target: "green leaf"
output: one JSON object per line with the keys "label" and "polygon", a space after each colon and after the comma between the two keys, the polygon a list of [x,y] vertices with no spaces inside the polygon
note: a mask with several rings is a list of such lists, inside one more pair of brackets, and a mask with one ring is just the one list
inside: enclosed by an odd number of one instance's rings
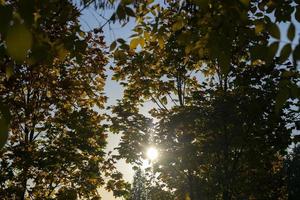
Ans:
{"label": "green leaf", "polygon": [[6,78],[8,79],[14,74],[14,70],[13,66],[9,65],[11,66],[7,66],[6,69]]}
{"label": "green leaf", "polygon": [[126,42],[124,39],[120,38],[118,38],[117,41],[118,42],[121,44],[127,43]]}
{"label": "green leaf", "polygon": [[191,50],[192,51],[194,47],[194,45],[190,44],[185,47],[185,52],[187,55],[190,54]]}
{"label": "green leaf", "polygon": [[126,16],[126,13],[124,12],[126,12],[123,5],[121,4],[119,4],[119,5],[116,12],[117,15],[119,20],[124,20]]}
{"label": "green leaf", "polygon": [[173,25],[172,28],[173,31],[177,31],[183,28],[184,27],[184,23],[182,18],[180,16]]}
{"label": "green leaf", "polygon": [[279,42],[277,41],[273,43],[268,47],[268,51],[267,58],[264,60],[267,62],[269,62],[273,60],[278,50],[279,46]]}
{"label": "green leaf", "polygon": [[133,3],[133,0],[121,0],[121,3],[125,5],[127,5]]}
{"label": "green leaf", "polygon": [[268,28],[269,32],[271,36],[277,39],[280,39],[280,30],[278,26],[274,23],[270,22]]}
{"label": "green leaf", "polygon": [[250,2],[250,0],[240,0],[241,3],[246,7],[248,7]]}
{"label": "green leaf", "polygon": [[263,31],[265,27],[264,24],[265,23],[260,22],[256,24],[255,25],[255,33],[258,35]]}
{"label": "green leaf", "polygon": [[161,102],[165,105],[167,104],[167,97],[165,96],[161,98]]}
{"label": "green leaf", "polygon": [[126,6],[125,9],[127,15],[133,17],[135,17],[135,13],[130,7]]}
{"label": "green leaf", "polygon": [[300,45],[298,44],[293,51],[293,58],[294,62],[296,62],[300,60]]}
{"label": "green leaf", "polygon": [[116,13],[113,13],[110,18],[111,21],[114,22],[115,22],[116,18]]}
{"label": "green leaf", "polygon": [[295,36],[295,30],[296,32],[295,27],[293,23],[291,23],[288,29],[288,37],[290,41],[293,41]]}
{"label": "green leaf", "polygon": [[291,91],[290,89],[291,95],[291,97],[295,99],[299,99],[298,98],[300,95],[300,86],[299,86],[295,84],[291,86]]}
{"label": "green leaf", "polygon": [[117,44],[117,42],[115,41],[111,43],[110,47],[110,51],[112,51],[116,48]]}
{"label": "green leaf", "polygon": [[280,61],[281,63],[287,60],[290,55],[292,50],[291,45],[292,44],[286,44],[282,49],[280,55]]}
{"label": "green leaf", "polygon": [[28,51],[31,47],[32,43],[32,36],[30,32],[24,25],[18,24],[16,25],[15,25],[9,29],[8,34],[6,38],[7,51],[10,56],[14,59],[18,61],[21,61],[25,59],[27,55]]}
{"label": "green leaf", "polygon": [[57,48],[55,49],[57,54],[58,55],[56,55],[59,60],[61,61],[65,60],[67,56],[69,53],[69,51],[65,48],[63,44],[61,44],[55,47]]}

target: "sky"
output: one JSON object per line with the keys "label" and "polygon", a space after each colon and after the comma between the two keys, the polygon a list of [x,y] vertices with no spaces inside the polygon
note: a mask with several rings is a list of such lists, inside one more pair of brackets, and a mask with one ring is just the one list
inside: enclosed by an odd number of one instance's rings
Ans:
{"label": "sky", "polygon": [[[93,8],[86,8],[82,13],[80,20],[83,30],[88,31],[94,29],[92,28],[101,27],[112,14],[112,10],[105,10],[97,11]],[[119,23],[113,24],[108,24],[103,27],[105,41],[108,48],[112,41],[116,40],[118,38],[122,38],[127,41],[133,32],[131,31],[135,24],[135,20],[131,20],[129,23],[122,27]],[[109,69],[109,65],[113,65],[113,61],[109,61],[107,68],[107,79],[105,88],[104,92],[108,98],[107,105],[108,106],[116,104],[117,100],[122,98],[123,90],[121,86],[116,82],[111,80],[112,73]],[[117,163],[117,169],[124,174],[124,180],[131,182],[132,181],[134,172],[129,164],[127,164],[122,160]],[[118,146],[120,139],[120,135],[109,133],[108,136],[108,143],[106,151],[112,151]],[[288,40],[286,35],[288,24],[284,23],[281,23],[280,26],[282,38],[281,37],[280,50]],[[111,192],[108,192],[103,189],[100,190],[103,200],[115,200],[118,198],[114,198]],[[147,111],[154,105],[150,103],[146,105],[141,109],[141,113],[149,116]],[[296,26],[297,32],[298,34],[300,28],[299,24],[294,18],[293,22]],[[297,34],[294,41],[299,41],[299,36]],[[270,43],[273,42],[271,38]]]}
{"label": "sky", "polygon": [[[80,18],[80,22],[84,30],[88,31],[94,28],[99,27],[106,21],[104,18],[99,15],[99,13],[106,18],[109,18],[113,12],[111,10],[101,11],[97,11],[93,8],[87,8],[82,12],[82,16]],[[105,41],[108,48],[112,41],[116,40],[118,38],[128,39],[131,34],[132,34],[131,29],[134,27],[135,23],[132,19],[126,26],[122,27],[119,23],[113,24],[108,24],[103,27]],[[117,100],[122,98],[123,90],[121,86],[116,82],[111,80],[112,73],[109,69],[109,65],[113,65],[112,61],[109,61],[107,68],[107,78],[106,85],[104,91],[108,97],[107,106],[116,104]],[[117,163],[117,168],[123,175],[125,180],[131,182],[133,178],[134,172],[132,169],[132,167],[123,160],[122,160]],[[106,151],[113,151],[115,147],[117,147],[119,143],[120,139],[120,135],[113,134],[108,132],[108,143]],[[103,189],[100,190],[103,200],[110,200],[121,199],[119,198],[113,198],[112,192],[108,192]],[[143,109],[146,115],[146,109]]]}

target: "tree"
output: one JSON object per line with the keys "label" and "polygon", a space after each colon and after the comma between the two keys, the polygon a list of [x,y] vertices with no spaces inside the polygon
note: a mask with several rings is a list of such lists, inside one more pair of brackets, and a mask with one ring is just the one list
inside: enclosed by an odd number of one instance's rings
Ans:
{"label": "tree", "polygon": [[293,150],[289,156],[286,160],[287,179],[288,185],[288,198],[289,200],[293,200],[298,198],[300,193],[299,182],[300,170],[299,172],[300,167],[299,152],[299,145],[296,145],[293,149]]}
{"label": "tree", "polygon": [[80,12],[70,1],[56,1],[42,2],[27,0],[29,1],[10,1],[0,2],[1,12],[0,64],[1,68],[0,93],[1,102],[6,105],[5,109],[1,109],[2,115],[0,120],[4,119],[10,124],[6,129],[9,134],[7,143],[0,151],[0,195],[1,199],[65,199],[77,199],[82,198],[101,199],[98,188],[103,187],[108,179],[107,190],[113,190],[116,196],[124,195],[128,186],[122,179],[122,175],[116,171],[113,160],[105,158],[106,137],[105,126],[101,125],[105,117],[96,111],[103,108],[106,98],[103,93],[105,78],[105,67],[107,60],[104,50],[103,34],[98,30],[86,33],[81,30],[78,20]]}
{"label": "tree", "polygon": [[149,168],[145,169],[145,174],[140,167],[137,167],[137,169],[133,178],[133,180],[130,197],[129,195],[128,199],[131,200],[167,200],[174,199],[173,193],[169,191],[156,181],[150,169]]}
{"label": "tree", "polygon": [[[291,132],[295,127],[288,126],[298,120],[288,114],[292,106],[296,106],[299,94],[299,74],[296,63],[297,57],[294,52],[293,62],[289,62],[289,56],[292,51],[290,40],[277,58],[280,31],[276,23],[290,20],[292,11],[300,9],[290,2],[278,3],[263,1],[182,1],[167,1],[166,5],[151,4],[138,7],[138,23],[134,30],[136,33],[128,46],[122,41],[114,53],[116,63],[114,79],[120,81],[125,87],[123,102],[114,108],[122,108],[124,112],[120,115],[119,109],[112,110],[118,115],[113,120],[123,123],[115,131],[124,134],[120,148],[120,157],[140,159],[144,143],[138,141],[147,141],[146,137],[153,136],[156,144],[162,148],[162,159],[157,164],[156,170],[160,173],[161,180],[171,189],[175,190],[176,196],[182,199],[188,196],[192,199],[228,199],[251,198],[261,199],[276,198],[285,198],[287,193],[284,178],[280,171],[283,166],[283,158],[292,139]],[[149,112],[159,120],[155,128],[145,132],[141,121],[134,121],[135,117],[143,118],[136,108],[151,99],[158,107]],[[292,23],[289,28],[289,39],[293,41],[295,30]],[[268,13],[275,11],[275,24]],[[270,39],[276,40],[273,44],[268,45]],[[135,51],[139,44],[142,50]],[[293,51],[298,52],[297,47]]]}
{"label": "tree", "polygon": [[[184,108],[174,108],[159,122],[155,143],[163,149],[163,159],[159,162],[156,170],[160,173],[163,180],[168,185],[178,190],[178,195],[189,193],[190,199],[197,199],[202,197],[206,199],[224,199],[253,198],[257,199],[266,198],[282,198],[286,193],[285,179],[281,171],[283,167],[283,158],[286,154],[286,150],[291,140],[291,130],[285,126],[290,122],[285,118],[276,114],[275,100],[277,91],[275,79],[262,79],[266,84],[260,83],[251,76],[254,85],[239,84],[225,92],[220,89],[205,91],[205,96],[199,96],[196,91],[195,102]],[[240,80],[247,84],[247,77],[245,73]],[[186,184],[177,184],[182,182]]]}
{"label": "tree", "polygon": [[[78,20],[80,15],[83,10],[93,5],[98,13],[117,4],[117,8],[111,17],[94,31],[99,32],[108,23],[119,21],[126,24],[130,17],[134,16],[134,12],[130,6],[128,1],[120,1],[120,2],[101,0],[91,0],[71,1],[67,0],[63,1],[55,1],[44,3],[34,0],[7,0],[0,2],[0,32],[1,36],[0,41],[0,57],[10,61],[21,64],[25,61],[32,65],[36,64],[42,66],[50,65],[56,60],[63,60],[69,54],[78,59],[82,59],[79,53],[86,49],[85,42],[78,36],[86,34],[80,28]],[[4,102],[0,100],[1,102],[1,124],[0,147],[4,146],[8,135],[8,126],[10,117]],[[2,70],[6,71],[6,76],[10,76],[14,72],[10,63],[5,61],[0,65],[3,65]],[[75,10],[75,3],[77,6]]]}
{"label": "tree", "polygon": [[141,168],[138,168],[133,178],[133,182],[131,191],[130,200],[148,200],[148,196],[147,181],[145,176]]}

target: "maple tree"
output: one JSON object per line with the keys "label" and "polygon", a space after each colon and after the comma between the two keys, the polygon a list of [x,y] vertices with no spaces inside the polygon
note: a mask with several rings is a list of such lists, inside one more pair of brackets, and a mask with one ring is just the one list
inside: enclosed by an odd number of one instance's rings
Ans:
{"label": "maple tree", "polygon": [[[74,2],[68,0],[43,2],[32,0],[0,0],[0,64],[1,68],[0,91],[0,156],[0,197],[17,199],[77,199],[81,198],[100,199],[98,188],[105,186],[117,196],[128,197],[129,187],[115,167],[116,159],[124,158],[133,165],[141,165],[147,145],[155,145],[159,150],[161,158],[153,163],[153,171],[158,177],[158,185],[149,184],[149,198],[156,199],[283,199],[292,198],[297,189],[294,178],[286,173],[297,174],[293,166],[297,164],[296,153],[290,161],[286,159],[290,145],[299,143],[299,135],[291,135],[299,122],[299,74],[298,63],[300,59],[297,24],[300,20],[300,8],[298,0],[275,1],[271,0],[189,0],[184,1],[168,0],[163,2],[123,0],[119,1],[91,0],[77,1],[82,8],[74,6]],[[119,38],[110,45],[111,55],[115,62],[113,80],[119,81],[124,88],[124,97],[112,109],[111,116],[99,114],[107,98],[103,92],[105,80],[105,67],[108,60],[101,30],[106,23],[117,22],[125,24],[133,16],[137,23],[130,41]],[[102,26],[90,32],[82,32],[79,22],[80,11],[92,5],[99,11],[111,7],[115,9],[111,16]],[[103,122],[108,119],[111,123],[110,131],[122,134],[120,144],[117,149],[120,154],[107,158],[105,151],[107,133]],[[140,106],[152,100],[151,118],[140,113]],[[288,24],[287,33],[282,32],[281,23]]]}
{"label": "maple tree", "polygon": [[[284,164],[283,159],[287,154],[288,145],[299,141],[291,135],[299,118],[299,73],[297,66],[299,44],[293,44],[297,30],[291,20],[293,10],[298,21],[299,6],[291,1],[278,2],[270,1],[170,1],[163,5],[150,2],[137,6],[137,23],[129,45],[120,39],[112,44],[116,64],[113,68],[115,74],[113,78],[121,83],[125,88],[123,100],[111,110],[116,114],[112,119],[113,125],[112,130],[123,134],[119,150],[120,156],[133,163],[138,163],[144,156],[144,149],[152,143],[161,149],[161,158],[154,167],[168,188],[175,191],[177,198],[204,199],[236,199],[243,198],[266,199],[285,199],[287,195],[286,175],[282,171]],[[159,121],[154,126],[148,123],[150,119],[140,114],[138,108],[148,101],[152,101],[156,105],[149,113]],[[289,41],[280,49],[281,37],[279,22],[289,22],[287,37]],[[274,16],[269,13],[274,12]]]}
{"label": "maple tree", "polygon": [[122,179],[122,174],[115,169],[115,161],[107,157],[105,151],[107,134],[103,125],[104,115],[100,115],[97,110],[102,109],[107,98],[103,92],[105,80],[105,67],[107,60],[102,32],[98,28],[90,32],[82,32],[79,22],[80,10],[69,1],[55,1],[43,2],[31,0],[23,1],[1,1],[0,9],[1,21],[0,55],[1,77],[0,85],[1,109],[1,145],[3,146],[7,137],[6,145],[0,150],[0,195],[1,199],[77,199],[81,198],[100,199],[101,195],[98,190],[103,187],[114,192],[114,196],[121,196],[127,193],[128,184]]}

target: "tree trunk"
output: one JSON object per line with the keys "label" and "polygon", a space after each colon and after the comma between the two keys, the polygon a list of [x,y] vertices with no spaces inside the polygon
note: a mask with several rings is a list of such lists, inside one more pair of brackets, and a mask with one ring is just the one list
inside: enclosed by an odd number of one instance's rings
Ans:
{"label": "tree trunk", "polygon": [[27,179],[25,175],[24,180],[22,183],[20,195],[20,200],[25,200],[25,196],[27,188]]}
{"label": "tree trunk", "polygon": [[193,186],[194,182],[193,184],[193,179],[192,175],[190,175],[188,176],[189,186],[189,191],[190,195],[188,196],[190,196],[190,200],[196,200],[194,194],[194,184]]}

